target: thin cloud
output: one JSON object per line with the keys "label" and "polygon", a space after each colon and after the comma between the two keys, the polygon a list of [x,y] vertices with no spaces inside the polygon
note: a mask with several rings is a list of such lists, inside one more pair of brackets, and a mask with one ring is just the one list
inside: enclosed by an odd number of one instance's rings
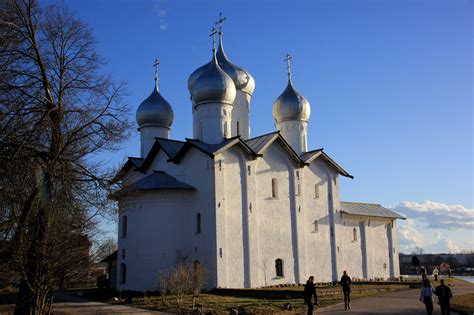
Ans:
{"label": "thin cloud", "polygon": [[161,4],[160,1],[155,1],[153,8],[153,12],[154,12],[158,15],[159,19],[159,28],[161,31],[165,31],[168,29],[168,25],[167,21],[168,11],[165,9],[163,9]]}
{"label": "thin cloud", "polygon": [[408,201],[402,202],[390,208],[394,211],[402,214],[409,218],[415,218],[420,222],[426,224],[426,228],[437,229],[443,229],[454,230],[459,229],[470,230],[474,229],[474,209],[467,208],[461,205],[452,205],[435,202],[426,200],[428,201],[416,202]]}

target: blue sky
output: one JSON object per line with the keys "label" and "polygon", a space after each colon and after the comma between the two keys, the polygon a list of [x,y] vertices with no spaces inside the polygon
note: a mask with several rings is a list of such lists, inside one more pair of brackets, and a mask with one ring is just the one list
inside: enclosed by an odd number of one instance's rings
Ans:
{"label": "blue sky", "polygon": [[[211,59],[210,29],[221,11],[228,17],[224,25],[224,46],[230,60],[251,72],[257,82],[251,105],[251,135],[255,136],[275,130],[271,113],[272,103],[284,89],[286,82],[285,53],[293,54],[293,80],[296,87],[311,103],[311,112],[308,136],[309,149],[324,147],[326,152],[356,178],[341,181],[341,200],[380,203],[408,216],[411,220],[400,223],[400,249],[409,253],[416,245],[433,252],[441,251],[474,250],[473,167],[473,22],[474,2],[467,0],[411,0],[261,1],[166,1],[81,0],[64,2],[81,18],[92,27],[100,54],[109,60],[106,69],[116,81],[126,81],[130,94],[126,100],[133,112],[152,90],[154,71],[152,64],[155,58],[160,58],[160,91],[173,107],[175,115],[171,136],[177,140],[192,136],[191,106],[186,82],[190,72]],[[139,133],[135,132],[120,152],[103,155],[116,167],[128,156],[139,156]]]}

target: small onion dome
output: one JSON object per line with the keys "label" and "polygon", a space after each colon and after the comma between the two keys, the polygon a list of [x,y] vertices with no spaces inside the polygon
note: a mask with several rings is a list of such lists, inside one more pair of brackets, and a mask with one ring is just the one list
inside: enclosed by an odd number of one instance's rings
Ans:
{"label": "small onion dome", "polygon": [[244,69],[240,67],[233,64],[228,58],[223,48],[222,35],[220,37],[218,50],[216,55],[219,66],[231,77],[234,82],[236,89],[248,94],[252,95],[255,89],[255,81],[253,77]]}
{"label": "small onion dome", "polygon": [[306,98],[296,91],[292,83],[290,78],[288,84],[286,88],[283,92],[275,101],[272,108],[272,113],[274,118],[277,123],[285,121],[294,120],[303,121],[308,122],[310,115],[310,105]]}
{"label": "small onion dome", "polygon": [[141,103],[138,108],[136,114],[136,118],[139,128],[139,129],[144,127],[151,126],[165,127],[170,128],[173,122],[174,114],[171,106],[162,96],[159,92],[156,85],[150,96]]}
{"label": "small onion dome", "polygon": [[[216,57],[214,52],[213,58],[211,62],[196,70],[190,77],[188,81],[188,86],[193,100],[196,105],[208,103],[224,103],[232,105],[236,96],[236,90],[235,85],[230,76],[223,71],[218,65]],[[202,71],[199,76],[195,76],[195,72],[202,68]],[[193,80],[191,84],[189,82]]]}

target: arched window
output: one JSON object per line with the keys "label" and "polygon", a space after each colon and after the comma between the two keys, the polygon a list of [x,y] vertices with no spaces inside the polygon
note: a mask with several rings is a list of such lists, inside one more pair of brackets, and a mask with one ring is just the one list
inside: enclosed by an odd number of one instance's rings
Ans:
{"label": "arched window", "polygon": [[126,237],[127,235],[128,224],[128,220],[127,215],[123,215],[125,216],[122,216],[122,227],[121,231],[122,233],[122,237]]}
{"label": "arched window", "polygon": [[238,120],[236,123],[236,131],[238,136],[240,136],[240,123]]}
{"label": "arched window", "polygon": [[202,233],[201,232],[201,215],[202,214],[198,213],[196,215],[196,234]]}
{"label": "arched window", "polygon": [[120,266],[120,282],[121,284],[125,284],[126,282],[126,274],[127,276],[126,269],[126,264],[122,263]]}
{"label": "arched window", "polygon": [[355,228],[353,228],[353,240],[354,242],[357,241],[358,237],[357,233],[357,229]]}
{"label": "arched window", "polygon": [[278,183],[276,178],[272,178],[272,196],[273,198],[277,198],[278,196]]}
{"label": "arched window", "polygon": [[319,188],[320,185],[319,184],[315,184],[315,189],[314,194],[315,192],[314,198],[317,199],[318,199],[320,195]]}
{"label": "arched window", "polygon": [[276,276],[278,277],[282,277],[284,276],[283,269],[283,260],[281,259],[277,259],[275,260],[275,264]]}

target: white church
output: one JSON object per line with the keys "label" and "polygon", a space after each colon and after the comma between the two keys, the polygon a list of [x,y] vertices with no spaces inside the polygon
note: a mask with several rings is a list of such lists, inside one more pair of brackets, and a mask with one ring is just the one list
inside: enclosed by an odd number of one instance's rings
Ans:
{"label": "white church", "polygon": [[267,134],[251,137],[249,121],[251,99],[255,88],[255,80],[248,72],[230,61],[223,49],[221,20],[218,49],[213,48],[211,61],[195,70],[188,79],[193,121],[193,136],[183,141],[169,139],[169,135],[173,121],[173,109],[159,91],[157,67],[155,77],[155,86],[150,96],[141,103],[136,114],[141,144],[140,157],[130,157],[115,178],[121,183],[120,193],[116,196],[119,206],[117,273],[117,290],[157,290],[158,276],[162,270],[172,268],[176,262],[178,252],[205,266],[208,272],[208,288],[251,288],[282,284],[303,283],[313,274],[317,283],[338,280],[345,269],[353,277],[366,279],[399,277],[397,229],[396,220],[403,217],[377,204],[341,202],[339,192],[339,176],[353,177],[321,149],[311,150],[307,148],[307,128],[311,110],[309,101],[295,89],[291,79],[290,58],[288,54],[288,84],[273,104],[272,114],[275,121],[275,130]]}

